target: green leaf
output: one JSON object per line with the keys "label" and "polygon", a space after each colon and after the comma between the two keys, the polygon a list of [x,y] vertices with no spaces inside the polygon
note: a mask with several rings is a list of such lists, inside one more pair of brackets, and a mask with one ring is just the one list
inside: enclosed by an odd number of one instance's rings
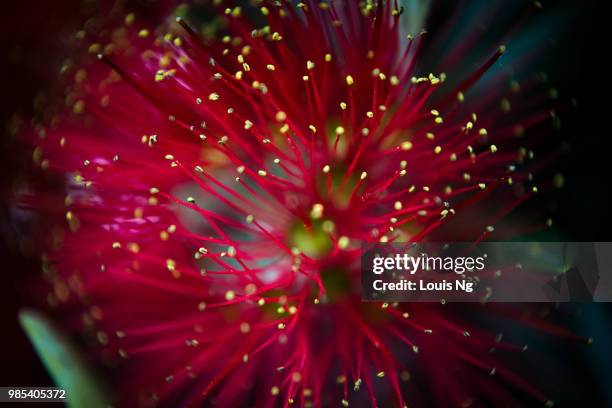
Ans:
{"label": "green leaf", "polygon": [[52,325],[50,321],[38,312],[31,310],[21,310],[19,314],[19,320],[22,327],[47,370],[57,386],[66,390],[68,408],[107,408],[111,405],[104,388],[86,364],[74,345],[59,331]]}

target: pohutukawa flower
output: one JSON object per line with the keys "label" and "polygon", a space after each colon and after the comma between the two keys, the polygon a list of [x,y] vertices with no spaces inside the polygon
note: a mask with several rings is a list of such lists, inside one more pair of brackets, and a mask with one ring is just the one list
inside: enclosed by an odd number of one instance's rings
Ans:
{"label": "pohutukawa flower", "polygon": [[[64,311],[85,310],[69,327],[94,335],[103,358],[116,367],[125,406],[160,404],[166,406],[294,406],[405,405],[434,402],[456,406],[472,401],[507,402],[527,397],[546,402],[547,397],[499,363],[507,351],[522,351],[523,345],[506,344],[499,334],[480,330],[470,323],[486,306],[464,306],[460,313],[450,305],[361,303],[359,293],[360,242],[418,241],[436,238],[482,240],[496,233],[495,222],[538,190],[528,170],[533,153],[521,138],[550,119],[549,110],[534,110],[541,98],[521,99],[517,82],[510,88],[499,71],[488,79],[487,95],[472,89],[505,52],[504,45],[492,50],[469,75],[455,74],[447,63],[445,72],[420,72],[419,55],[427,34],[405,35],[401,10],[394,1],[354,1],[319,3],[309,1],[295,5],[284,2],[257,2],[257,7],[221,4],[215,21],[201,34],[182,18],[157,29],[140,25],[137,16],[129,15],[113,29],[84,35],[89,51],[95,56],[67,69],[73,79],[66,99],[69,109],[36,130],[35,161],[50,171],[65,176],[63,228],[53,230],[54,249],[48,251],[46,269],[53,284],[48,303]],[[53,214],[49,199],[38,196],[41,209]],[[520,91],[530,95],[536,85],[528,80]],[[490,209],[475,221],[474,210]],[[462,49],[451,52],[461,62]]]}

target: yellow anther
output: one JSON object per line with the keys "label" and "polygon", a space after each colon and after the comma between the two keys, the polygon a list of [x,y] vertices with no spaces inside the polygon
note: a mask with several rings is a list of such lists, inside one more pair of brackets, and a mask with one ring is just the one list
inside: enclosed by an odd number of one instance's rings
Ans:
{"label": "yellow anther", "polygon": [[404,141],[406,142],[402,142],[400,146],[403,151],[407,151],[411,150],[413,146],[412,142],[408,141]]}
{"label": "yellow anther", "polygon": [[275,116],[276,121],[281,122],[285,121],[287,117],[286,113],[283,111],[278,111]]}
{"label": "yellow anther", "polygon": [[319,219],[321,218],[323,214],[324,208],[323,204],[319,203],[315,203],[312,207],[310,214],[311,218],[315,219]]}
{"label": "yellow anther", "polygon": [[346,236],[341,236],[338,240],[338,248],[343,249],[347,249],[350,244],[350,239]]}

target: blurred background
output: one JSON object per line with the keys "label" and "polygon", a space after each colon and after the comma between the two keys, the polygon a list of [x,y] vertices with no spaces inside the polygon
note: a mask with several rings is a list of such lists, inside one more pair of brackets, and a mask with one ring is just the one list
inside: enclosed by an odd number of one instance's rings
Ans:
{"label": "blurred background", "polygon": [[[21,146],[15,131],[15,116],[29,117],[47,97],[44,90],[49,89],[56,79],[59,68],[73,47],[74,35],[87,17],[100,12],[101,8],[91,0],[24,1],[3,2],[0,42],[0,81],[2,93],[0,100],[0,249],[2,288],[0,295],[1,342],[0,353],[0,385],[51,386],[51,381],[18,324],[17,313],[21,307],[43,303],[29,289],[40,273],[39,256],[22,234],[22,228],[12,215],[12,196],[31,159],[31,154]],[[610,216],[610,132],[608,91],[603,89],[607,79],[607,51],[604,14],[595,1],[564,0],[560,1],[542,1],[543,12],[556,18],[555,36],[547,37],[551,80],[562,96],[576,99],[576,108],[562,114],[562,127],[558,133],[561,156],[555,170],[564,173],[565,187],[552,196],[536,200],[528,205],[543,207],[554,214],[555,226],[535,239],[575,241],[611,241]],[[528,367],[537,372],[544,388],[556,396],[557,406],[612,406],[612,307],[607,304],[563,305],[553,319],[580,334],[595,338],[591,346],[543,337],[533,339],[534,347],[540,351],[537,359],[527,362]],[[111,7],[126,7],[142,18],[158,21],[177,2],[156,0],[136,0],[111,3]],[[427,27],[446,18],[456,7],[477,7],[479,2],[434,1]]]}

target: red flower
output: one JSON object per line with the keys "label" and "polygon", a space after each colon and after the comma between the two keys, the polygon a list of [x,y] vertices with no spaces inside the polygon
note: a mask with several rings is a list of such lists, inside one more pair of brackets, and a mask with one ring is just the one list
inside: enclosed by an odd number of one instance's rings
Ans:
{"label": "red flower", "polygon": [[[346,406],[371,401],[372,405],[463,404],[470,401],[512,402],[515,387],[543,402],[547,399],[523,379],[500,367],[491,349],[522,350],[468,323],[484,306],[465,306],[460,313],[449,305],[361,303],[359,296],[360,241],[425,240],[435,236],[482,240],[493,232],[492,224],[537,190],[528,173],[519,170],[532,153],[518,146],[516,136],[548,119],[547,111],[506,114],[509,106],[501,75],[493,76],[488,95],[470,94],[471,89],[505,52],[502,45],[469,76],[457,79],[452,72],[419,72],[419,52],[425,36],[405,37],[395,2],[346,2],[291,5],[279,2],[262,3],[254,12],[230,6],[213,36],[201,36],[181,18],[162,31],[139,26],[133,16],[87,43],[98,60],[86,60],[69,71],[75,80],[65,99],[71,110],[38,130],[35,160],[65,178],[67,232],[53,235],[62,248],[49,254],[53,290],[49,296],[51,305],[82,303],[86,309],[82,321],[96,336],[102,355],[116,365],[126,407],[159,400],[163,405],[268,406]],[[496,208],[493,216],[481,214],[482,226],[467,214],[483,208]],[[418,392],[409,380],[414,372],[424,379]]]}

